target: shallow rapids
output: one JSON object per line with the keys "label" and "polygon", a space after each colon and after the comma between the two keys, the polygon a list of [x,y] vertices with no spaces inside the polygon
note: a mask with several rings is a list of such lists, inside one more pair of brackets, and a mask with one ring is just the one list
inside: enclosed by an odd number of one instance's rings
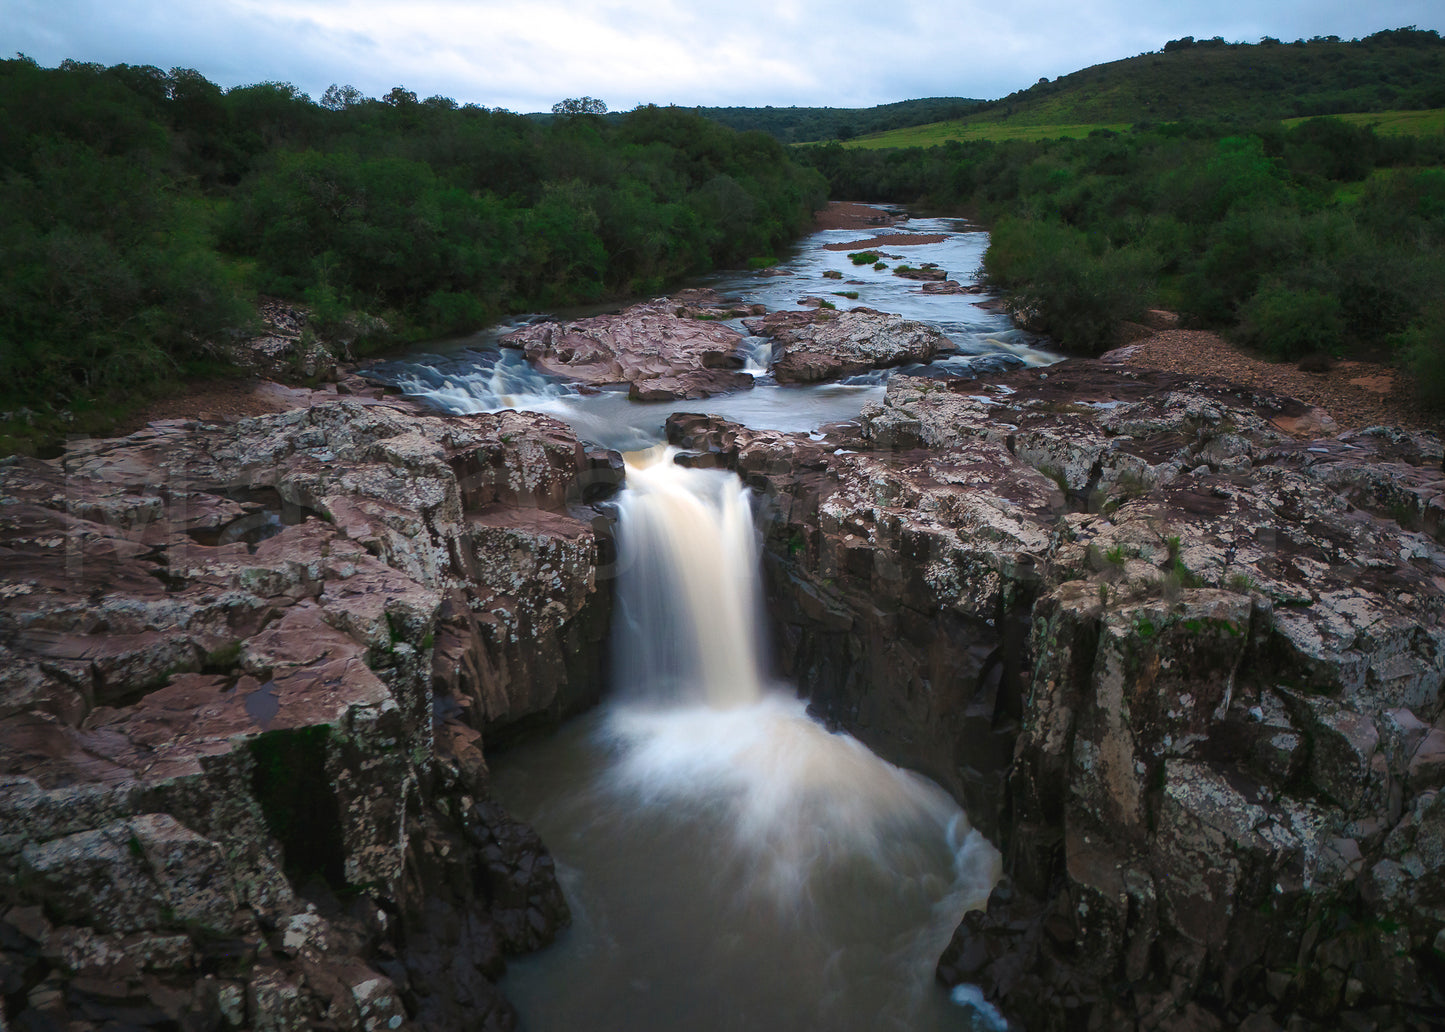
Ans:
{"label": "shallow rapids", "polygon": [[553,852],[575,922],[553,948],[512,962],[504,987],[530,1030],[971,1029],[978,1013],[955,1003],[933,981],[933,966],[966,909],[982,904],[997,876],[998,855],[947,794],[926,779],[883,762],[854,738],[821,727],[786,685],[768,685],[762,674],[756,540],[746,494],[732,473],[682,469],[661,449],[629,468],[628,487],[619,501],[618,615],[614,623],[615,690],[612,702],[547,741],[502,755],[493,763],[494,793],[514,814],[536,827]]}
{"label": "shallow rapids", "polygon": [[[448,413],[469,414],[509,408],[542,412],[568,423],[582,439],[623,451],[646,448],[663,440],[663,425],[670,412],[681,411],[715,414],[755,428],[805,433],[832,422],[856,418],[867,404],[881,402],[891,370],[879,369],[830,384],[780,385],[771,379],[772,343],[761,337],[745,336],[738,349],[746,370],[757,377],[755,387],[706,399],[666,402],[630,402],[626,390],[580,391],[576,385],[533,369],[519,352],[500,347],[499,340],[528,320],[515,320],[463,338],[434,342],[431,350],[369,365],[362,374]],[[1006,313],[979,306],[988,295],[925,294],[918,282],[894,276],[891,265],[936,263],[962,282],[972,281],[987,245],[987,233],[953,219],[912,219],[905,228],[927,244],[886,246],[878,252],[890,267],[881,271],[853,264],[844,250],[828,249],[870,238],[870,231],[826,230],[804,239],[790,257],[768,273],[718,272],[696,282],[739,304],[763,304],[771,311],[797,308],[805,297],[822,297],[841,310],[864,306],[933,324],[950,340],[954,351],[925,366],[902,367],[904,373],[987,377],[1009,368],[1048,364],[1058,357],[1040,348],[1044,341],[1013,327]],[[554,314],[564,320],[598,313],[594,309]],[[738,318],[725,323],[745,335],[748,331]]]}

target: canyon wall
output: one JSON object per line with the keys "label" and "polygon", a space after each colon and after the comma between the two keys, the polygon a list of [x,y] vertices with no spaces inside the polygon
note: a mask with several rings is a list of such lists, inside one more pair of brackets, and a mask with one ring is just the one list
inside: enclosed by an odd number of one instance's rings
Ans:
{"label": "canyon wall", "polygon": [[1081,361],[999,377],[995,386],[894,377],[883,405],[814,436],[756,432],[706,417],[674,416],[670,438],[698,452],[687,461],[736,468],[759,495],[779,667],[811,697],[815,712],[946,785],[1004,849],[1006,875],[984,912],[968,914],[938,968],[944,984],[973,983],[1026,1029],[1427,1028],[1439,1021],[1445,938],[1445,728],[1440,701],[1445,668],[1445,553],[1440,544],[1445,487],[1439,438],[1378,428],[1311,441],[1315,414],[1292,402],[1223,385]]}
{"label": "canyon wall", "polygon": [[514,412],[442,420],[378,398],[316,395],[312,406],[224,425],[164,422],[121,440],[73,442],[62,459],[0,461],[0,1001],[15,1026],[305,1029],[512,1028],[516,1018],[494,985],[507,954],[544,945],[569,918],[549,857],[536,836],[489,801],[483,744],[590,704],[603,686],[609,598],[592,502],[620,482],[620,458],[588,451],[558,422]]}

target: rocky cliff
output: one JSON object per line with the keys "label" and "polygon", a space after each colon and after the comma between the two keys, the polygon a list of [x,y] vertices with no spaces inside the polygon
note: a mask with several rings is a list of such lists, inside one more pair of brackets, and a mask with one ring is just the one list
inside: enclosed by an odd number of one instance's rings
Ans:
{"label": "rocky cliff", "polygon": [[607,556],[586,503],[616,487],[621,459],[587,451],[557,422],[516,412],[443,420],[375,399],[334,397],[308,408],[226,424],[160,423],[122,440],[73,442],[62,459],[0,461],[0,1008],[18,1028],[355,1029],[510,1028],[514,1015],[493,985],[508,953],[545,944],[568,917],[544,847],[488,799],[483,741],[586,704],[600,690],[608,597],[597,571]]}
{"label": "rocky cliff", "polygon": [[1445,494],[1439,438],[1378,428],[1314,441],[1291,433],[1313,422],[1299,404],[1217,383],[1080,361],[996,378],[995,386],[894,377],[884,404],[814,437],[757,432],[705,417],[673,416],[672,440],[699,452],[689,461],[735,467],[758,492],[766,523],[767,571],[780,662],[824,716],[949,787],[1005,849],[1007,875],[983,913],[968,914],[938,968],[945,984],[972,983],[1026,1029],[1438,1028],[1445,1004],[1445,725],[1440,699],[1445,670],[1445,552],[1440,545]]}

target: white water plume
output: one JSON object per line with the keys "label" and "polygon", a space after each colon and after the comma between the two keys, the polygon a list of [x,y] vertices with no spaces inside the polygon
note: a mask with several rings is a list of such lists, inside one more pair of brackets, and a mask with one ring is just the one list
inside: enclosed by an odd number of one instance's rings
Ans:
{"label": "white water plume", "polygon": [[808,715],[802,700],[770,691],[753,703],[721,710],[696,704],[668,708],[625,706],[612,710],[602,732],[619,753],[608,779],[608,788],[645,804],[711,812],[731,841],[728,860],[739,869],[743,890],[792,911],[842,886],[924,899],[943,897],[947,916],[938,951],[964,910],[986,896],[996,878],[996,852],[967,822],[958,805],[931,781],[883,761],[850,735],[830,732]]}
{"label": "white water plume", "polygon": [[617,658],[615,681],[624,695],[674,703],[701,700],[716,708],[755,702],[762,693],[758,638],[759,614],[756,587],[758,548],[747,491],[733,473],[685,468],[674,464],[675,449],[663,448],[633,456],[627,470],[627,487],[619,499],[619,632],[614,636]]}
{"label": "white water plume", "polygon": [[[669,447],[632,458],[619,508],[619,623],[615,635],[619,700],[602,731],[618,754],[607,781],[610,788],[642,803],[724,815],[734,861],[747,869],[746,883],[792,906],[812,894],[819,878],[863,879],[881,890],[942,894],[955,924],[963,909],[986,896],[996,877],[997,852],[970,826],[958,805],[932,782],[881,760],[850,735],[829,732],[808,715],[800,699],[763,687],[758,546],[746,489],[733,473],[679,467]],[[937,885],[939,870],[952,871],[952,885]]]}

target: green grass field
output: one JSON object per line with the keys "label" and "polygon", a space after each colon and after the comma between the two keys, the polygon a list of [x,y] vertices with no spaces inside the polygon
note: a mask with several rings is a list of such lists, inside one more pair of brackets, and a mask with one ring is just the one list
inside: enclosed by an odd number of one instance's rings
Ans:
{"label": "green grass field", "polygon": [[[934,123],[873,134],[845,142],[843,146],[853,148],[876,149],[937,146],[951,140],[1031,140],[1084,137],[1097,128],[1126,132],[1131,126],[1127,123],[1017,124],[1000,120],[997,115]],[[1380,135],[1433,135],[1445,132],[1445,108],[1415,111],[1395,111],[1344,114],[1332,116],[1353,124],[1373,126]],[[1296,118],[1284,121],[1286,126],[1294,126],[1310,119]]]}
{"label": "green grass field", "polygon": [[1097,128],[1124,131],[1130,127],[1127,123],[1103,124],[1065,124],[1017,125],[994,121],[949,121],[899,129],[858,138],[844,143],[845,147],[875,149],[936,146],[951,140],[989,140],[994,142],[1019,139],[1031,140],[1084,137]]}
{"label": "green grass field", "polygon": [[[1390,111],[1370,113],[1356,113],[1331,116],[1353,124],[1372,126],[1379,135],[1412,135],[1421,136],[1445,133],[1445,107],[1427,110],[1411,111]],[[1309,120],[1304,117],[1284,121],[1285,126],[1293,126]]]}

